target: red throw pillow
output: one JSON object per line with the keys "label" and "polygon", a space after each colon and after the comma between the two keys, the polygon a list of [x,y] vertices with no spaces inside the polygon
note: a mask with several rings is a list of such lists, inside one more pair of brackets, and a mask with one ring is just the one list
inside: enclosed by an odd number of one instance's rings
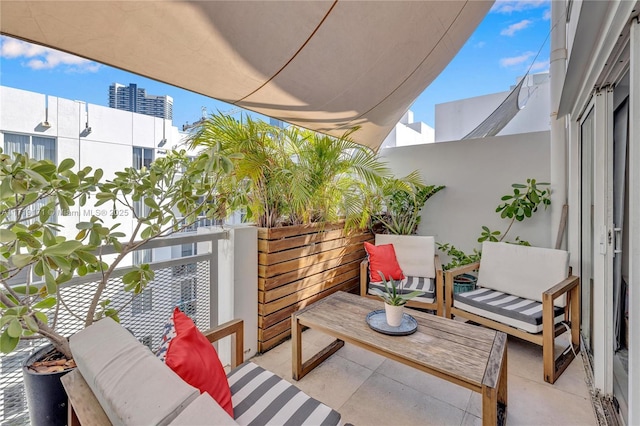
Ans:
{"label": "red throw pillow", "polygon": [[405,278],[396,258],[395,250],[392,244],[386,244],[377,246],[364,241],[364,247],[368,255],[370,278],[371,282],[378,282],[382,281],[379,271],[382,272],[387,280],[393,279],[396,280],[401,280]]}
{"label": "red throw pillow", "polygon": [[199,389],[201,393],[208,392],[230,416],[234,417],[231,394],[226,375],[215,349],[205,336],[197,329],[193,321],[176,307],[172,316],[172,321],[175,328],[175,336],[170,338],[164,359],[165,363],[187,383]]}

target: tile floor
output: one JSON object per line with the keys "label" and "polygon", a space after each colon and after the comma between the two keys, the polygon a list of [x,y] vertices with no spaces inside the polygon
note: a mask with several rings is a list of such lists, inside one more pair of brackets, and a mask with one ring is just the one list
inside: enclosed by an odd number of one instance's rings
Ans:
{"label": "tile floor", "polygon": [[[481,399],[479,394],[378,355],[348,344],[298,382],[292,380],[291,369],[291,341],[289,340],[264,354],[255,357],[251,360],[293,383],[309,395],[323,402],[341,413],[343,423],[350,423],[356,426],[367,425],[481,425]],[[586,381],[586,377],[581,357],[576,358],[553,386],[544,382],[542,376],[542,349],[536,345],[510,337],[508,343],[508,404],[507,425],[597,425]],[[305,360],[332,341],[331,337],[310,329],[303,333],[303,356]]]}

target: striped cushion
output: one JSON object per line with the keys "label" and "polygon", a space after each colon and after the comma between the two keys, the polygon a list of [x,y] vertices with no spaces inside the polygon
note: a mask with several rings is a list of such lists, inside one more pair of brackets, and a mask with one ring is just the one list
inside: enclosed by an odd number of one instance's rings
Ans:
{"label": "striped cushion", "polygon": [[[410,299],[413,301],[418,301],[428,303],[433,303],[435,300],[435,280],[431,278],[417,277],[407,276],[401,283],[402,288],[400,291],[401,294],[406,294],[416,290],[426,293],[424,295]],[[370,288],[378,288],[384,292],[385,288],[384,284],[381,280],[380,282],[370,282],[369,287],[369,294],[373,294]]]}
{"label": "striped cushion", "polygon": [[247,361],[229,373],[227,377],[231,390],[235,421],[241,425],[338,425],[341,417],[338,412],[305,394],[289,382],[251,362]]}
{"label": "striped cushion", "polygon": [[[531,333],[538,333],[542,331],[542,303],[527,299],[522,298],[487,288],[479,288],[472,291],[462,293],[454,294],[453,306],[462,310],[479,315],[483,317],[495,320]],[[564,319],[564,309],[560,307],[554,307],[556,324]]]}

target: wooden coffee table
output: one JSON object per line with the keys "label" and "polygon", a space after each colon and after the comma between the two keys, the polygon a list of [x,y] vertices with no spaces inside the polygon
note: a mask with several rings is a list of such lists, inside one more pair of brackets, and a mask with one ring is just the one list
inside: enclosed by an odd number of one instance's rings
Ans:
{"label": "wooden coffee table", "polygon": [[[334,353],[347,342],[480,393],[482,397],[483,425],[506,424],[507,390],[507,339],[505,333],[463,323],[410,309],[405,311],[418,321],[418,330],[409,336],[392,336],[379,333],[371,329],[364,319],[368,313],[383,307],[383,302],[343,292],[337,292],[297,312],[292,315],[292,374],[294,380],[299,380]],[[304,363],[302,359],[302,327],[314,328],[338,339]]]}

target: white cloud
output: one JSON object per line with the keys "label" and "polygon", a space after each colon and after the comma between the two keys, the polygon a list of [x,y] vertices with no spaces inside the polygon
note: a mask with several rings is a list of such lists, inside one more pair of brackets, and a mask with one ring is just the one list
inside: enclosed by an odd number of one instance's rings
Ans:
{"label": "white cloud", "polygon": [[521,21],[508,26],[508,27],[504,29],[499,33],[502,35],[509,36],[513,36],[515,33],[528,27],[533,23],[533,21],[526,19],[525,19]]}
{"label": "white cloud", "polygon": [[505,67],[510,67],[522,64],[529,60],[534,54],[534,52],[526,52],[521,55],[513,57],[509,57],[500,59],[500,66]]}
{"label": "white cloud", "polygon": [[531,67],[531,72],[546,71],[548,71],[550,63],[548,59],[546,60],[538,61],[534,62],[532,66]]}
{"label": "white cloud", "polygon": [[7,59],[25,59],[22,65],[35,70],[51,69],[60,67],[67,72],[96,72],[100,69],[101,65],[95,62],[49,48],[29,43],[19,40],[7,37],[0,37],[0,57]]}
{"label": "white cloud", "polygon": [[509,14],[513,12],[519,12],[525,10],[533,9],[549,5],[550,0],[497,0],[491,8],[490,12],[500,13],[504,13]]}
{"label": "white cloud", "polygon": [[486,44],[486,42],[482,41],[478,42],[473,46],[476,48],[483,48]]}
{"label": "white cloud", "polygon": [[551,11],[550,9],[546,9],[543,13],[543,20],[547,21],[551,19]]}

